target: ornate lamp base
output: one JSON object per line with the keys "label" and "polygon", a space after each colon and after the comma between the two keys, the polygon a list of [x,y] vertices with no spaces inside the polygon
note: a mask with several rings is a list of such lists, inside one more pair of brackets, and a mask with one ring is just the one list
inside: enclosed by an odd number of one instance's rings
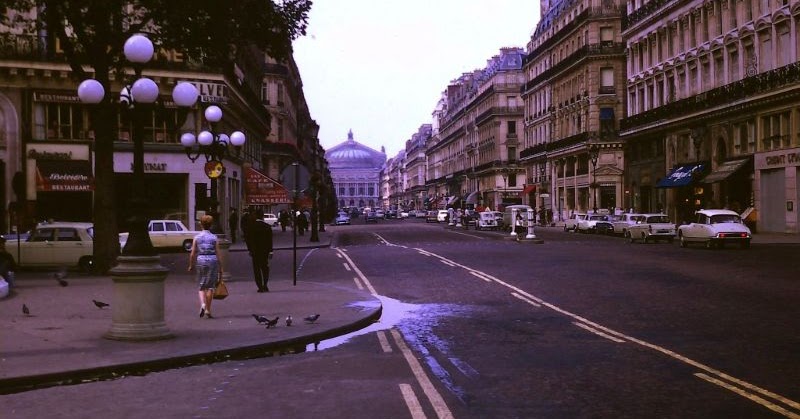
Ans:
{"label": "ornate lamp base", "polygon": [[175,337],[166,326],[164,312],[164,282],[169,270],[159,264],[161,259],[157,256],[119,256],[118,265],[111,270],[110,274],[114,283],[114,297],[112,307],[112,325],[110,330],[104,335],[105,339],[128,341],[147,341],[167,339]]}

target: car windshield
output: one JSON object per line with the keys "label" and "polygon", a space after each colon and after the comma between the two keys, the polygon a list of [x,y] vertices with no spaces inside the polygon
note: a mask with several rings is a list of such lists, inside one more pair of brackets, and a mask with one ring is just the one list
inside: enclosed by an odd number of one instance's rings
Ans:
{"label": "car windshield", "polygon": [[738,215],[730,214],[719,214],[711,216],[711,224],[724,223],[742,223],[741,219]]}
{"label": "car windshield", "polygon": [[648,218],[647,222],[652,223],[670,223],[669,217],[661,215],[663,216],[652,216]]}
{"label": "car windshield", "polygon": [[605,215],[593,215],[588,219],[593,220],[600,220],[604,221],[608,220],[608,217]]}

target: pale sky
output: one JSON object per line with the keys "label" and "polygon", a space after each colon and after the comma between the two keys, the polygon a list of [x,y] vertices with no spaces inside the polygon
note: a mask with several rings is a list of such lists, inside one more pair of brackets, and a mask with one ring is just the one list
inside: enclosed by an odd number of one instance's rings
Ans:
{"label": "pale sky", "polygon": [[420,125],[431,122],[433,110],[447,85],[463,73],[485,67],[487,61],[503,47],[525,47],[539,19],[539,2],[527,0],[315,0],[309,15],[307,35],[296,40],[294,55],[302,77],[304,94],[312,117],[320,126],[319,137],[323,148],[328,149],[346,140],[348,130],[352,129],[355,140],[377,150],[385,146],[388,159],[396,156]]}

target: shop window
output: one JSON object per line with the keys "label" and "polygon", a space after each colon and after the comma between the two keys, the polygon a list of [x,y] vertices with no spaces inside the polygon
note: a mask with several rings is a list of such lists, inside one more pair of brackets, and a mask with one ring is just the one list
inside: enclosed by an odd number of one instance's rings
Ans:
{"label": "shop window", "polygon": [[83,112],[83,108],[78,105],[59,103],[38,103],[34,105],[33,123],[34,121],[33,133],[34,139],[45,140],[84,140],[90,137],[87,127],[84,123]]}

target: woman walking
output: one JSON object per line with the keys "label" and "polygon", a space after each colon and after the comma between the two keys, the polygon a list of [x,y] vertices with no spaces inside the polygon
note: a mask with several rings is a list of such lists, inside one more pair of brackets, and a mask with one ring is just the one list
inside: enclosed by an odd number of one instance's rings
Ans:
{"label": "woman walking", "polygon": [[219,256],[220,253],[218,237],[210,231],[213,224],[213,217],[209,215],[205,215],[201,217],[200,222],[203,230],[194,238],[190,255],[188,270],[191,271],[196,270],[196,277],[199,284],[199,289],[198,293],[201,306],[199,314],[201,318],[205,315],[208,318],[212,318],[211,307],[215,287],[222,273],[222,267]]}

